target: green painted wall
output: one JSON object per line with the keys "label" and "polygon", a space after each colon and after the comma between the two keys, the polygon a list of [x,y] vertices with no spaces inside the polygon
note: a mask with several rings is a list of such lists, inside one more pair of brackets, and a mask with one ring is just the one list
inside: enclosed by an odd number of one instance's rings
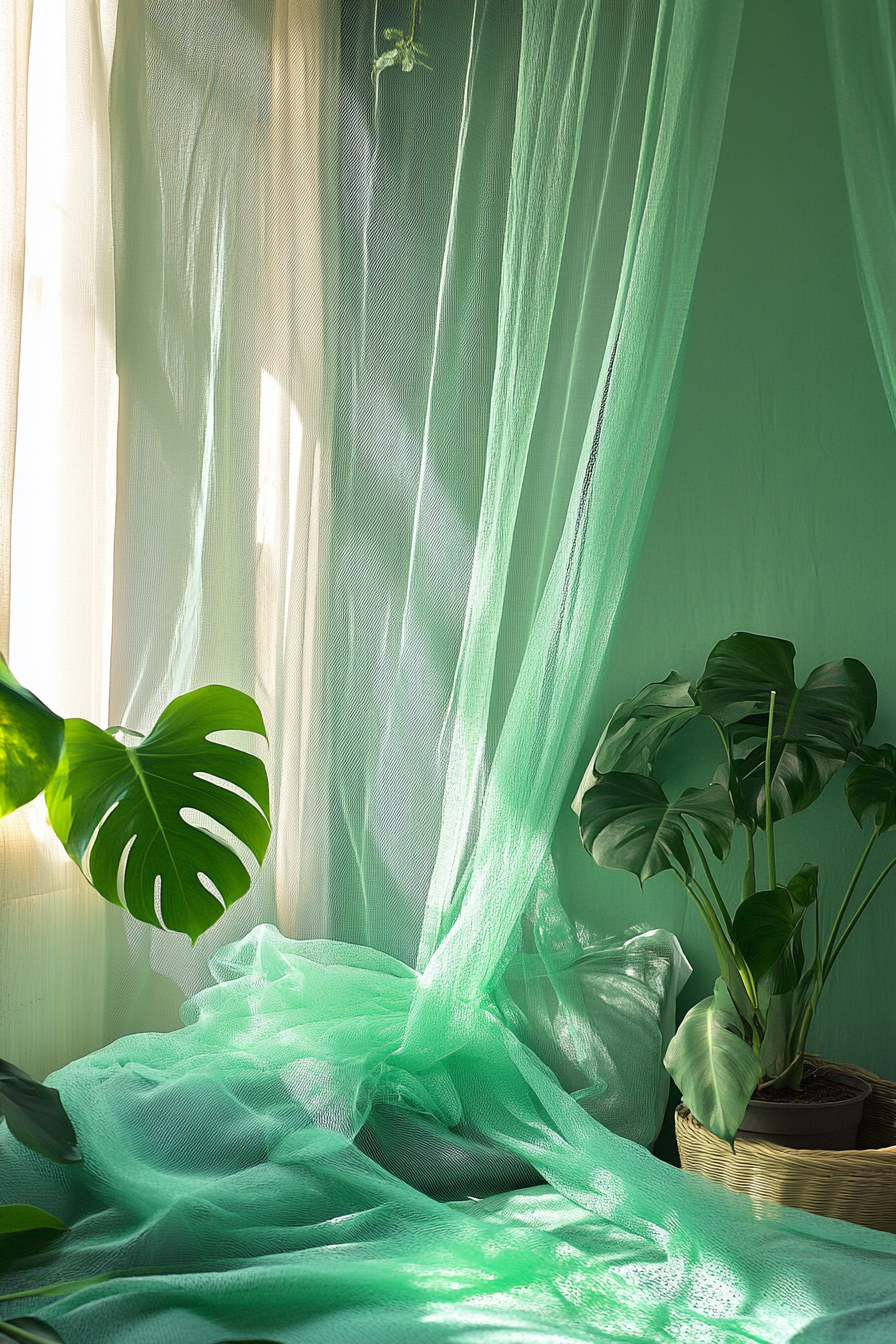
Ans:
{"label": "green painted wall", "polygon": [[[713,202],[694,294],[680,401],[662,484],[616,633],[606,679],[592,719],[596,738],[616,703],[673,668],[696,677],[713,642],[739,629],[789,638],[796,646],[798,681],[820,662],[849,655],[865,661],[879,682],[880,710],[870,741],[896,741],[896,439],[871,346],[858,287],[820,3],[815,0],[747,0]],[[896,876],[890,876],[835,968],[809,1047],[896,1078]],[[710,989],[715,963],[702,923],[673,878],[657,877],[641,893],[633,876],[599,871],[580,847],[573,814],[565,808],[556,834],[555,859],[568,908],[603,933],[645,920],[676,931],[696,970],[680,1001],[685,1008]],[[827,908],[844,888],[863,844],[837,778],[813,810],[777,827],[784,871],[795,871],[803,861],[818,861]],[[713,741],[693,750],[694,779],[667,777],[669,783],[708,782],[717,758]],[[896,837],[880,843],[892,855]]]}

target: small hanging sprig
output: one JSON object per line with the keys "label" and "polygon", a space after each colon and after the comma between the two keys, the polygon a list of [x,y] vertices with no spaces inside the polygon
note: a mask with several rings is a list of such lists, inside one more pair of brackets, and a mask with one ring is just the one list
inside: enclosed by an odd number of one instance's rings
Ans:
{"label": "small hanging sprig", "polygon": [[377,56],[370,75],[375,85],[382,71],[390,66],[399,65],[404,72],[410,72],[417,64],[428,70],[433,68],[420,58],[430,54],[415,42],[416,29],[422,22],[422,0],[412,0],[412,17],[409,34],[405,35],[403,29],[388,28],[384,32],[385,39],[394,43],[394,47]]}

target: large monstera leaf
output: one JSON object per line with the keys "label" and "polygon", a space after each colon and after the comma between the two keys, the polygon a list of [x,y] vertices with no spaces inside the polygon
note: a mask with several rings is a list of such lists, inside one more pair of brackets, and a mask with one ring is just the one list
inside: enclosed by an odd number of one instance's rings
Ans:
{"label": "large monstera leaf", "polygon": [[695,692],[702,711],[725,726],[733,747],[739,791],[746,815],[759,826],[765,826],[765,753],[771,690],[776,692],[771,749],[771,810],[775,821],[810,806],[873,725],[877,704],[876,683],[867,668],[856,659],[845,659],[815,667],[802,687],[797,687],[793,672],[794,646],[787,641],[740,632],[714,646]]}
{"label": "large monstera leaf", "polygon": [[583,843],[601,867],[622,869],[634,873],[642,883],[655,874],[678,866],[690,877],[692,868],[687,842],[689,835],[688,822],[694,822],[703,833],[717,858],[724,859],[730,846],[735,820],[733,808],[726,790],[720,784],[711,784],[707,789],[687,789],[676,802],[670,803],[660,785],[654,780],[640,775],[612,772],[599,778],[583,797],[579,823]]}
{"label": "large monstera leaf", "polygon": [[29,802],[43,790],[56,770],[64,741],[64,721],[17,681],[0,654],[0,818]]}
{"label": "large monstera leaf", "polygon": [[740,632],[718,642],[709,654],[703,673],[695,688],[696,696],[704,713],[726,724],[741,720],[749,714],[767,712],[771,690],[780,694],[785,687],[795,688],[794,673],[795,648],[789,641]]}
{"label": "large monstera leaf", "polygon": [[[261,714],[252,698],[226,686],[207,686],[175,698],[162,714],[150,734],[132,749],[84,719],[65,720],[65,754],[46,794],[50,820],[57,835],[92,885],[110,902],[124,905],[141,922],[188,933],[193,941],[219,918],[226,908],[249,890],[251,875],[234,849],[201,825],[188,820],[181,813],[190,808],[216,821],[247,847],[259,862],[263,859],[271,834],[267,774],[261,761],[249,753],[207,740],[212,733],[236,729],[266,736]],[[157,878],[160,882],[159,917],[155,902]],[[220,894],[220,899],[202,882],[202,875]]]}
{"label": "large monstera leaf", "polygon": [[619,772],[651,775],[657,754],[667,739],[701,712],[691,693],[690,683],[673,670],[663,681],[648,684],[634,697],[618,705],[599,742],[572,805],[574,811],[580,814],[582,797],[602,773]]}

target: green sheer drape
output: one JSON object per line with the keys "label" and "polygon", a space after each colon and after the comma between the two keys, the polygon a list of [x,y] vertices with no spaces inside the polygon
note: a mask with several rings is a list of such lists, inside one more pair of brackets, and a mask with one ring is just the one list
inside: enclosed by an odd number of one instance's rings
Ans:
{"label": "green sheer drape", "polygon": [[891,0],[862,0],[850,7],[833,0],[825,0],[824,14],[836,99],[848,193],[855,232],[858,273],[869,328],[891,411],[896,421],[896,8]]}
{"label": "green sheer drape", "polygon": [[663,438],[715,168],[740,14],[738,5],[724,6],[713,24],[702,25],[697,12],[680,5],[660,9],[639,163],[618,295],[565,526],[532,628],[486,788],[477,845],[455,923],[431,948],[424,979],[429,986],[442,985],[445,1002],[472,1002],[493,974],[545,859],[562,797],[580,747],[588,707],[662,459]]}
{"label": "green sheer drape", "polygon": [[[40,1203],[75,1224],[50,1266],[56,1279],[113,1269],[124,1275],[39,1307],[70,1344],[275,1339],[306,1344],[614,1341],[775,1342],[890,1341],[895,1316],[892,1237],[737,1197],[668,1166],[592,1118],[519,1038],[511,998],[522,922],[549,976],[576,950],[548,859],[552,834],[663,458],[738,37],[740,0],[471,3],[427,6],[425,40],[435,69],[369,79],[375,39],[402,15],[381,5],[344,7],[337,358],[332,465],[319,541],[327,556],[324,763],[331,790],[327,902],[332,939],[294,941],[265,923],[212,954],[212,983],[184,1005],[182,1030],[124,1038],[54,1075],[85,1152],[84,1165],[60,1169],[0,1137],[2,1197]],[[170,301],[164,283],[197,262],[189,238],[207,240],[193,305],[135,312],[120,355],[131,386],[123,421],[145,445],[134,470],[154,459],[165,491],[165,416],[180,436],[178,509],[192,490],[185,546],[165,558],[157,608],[184,637],[170,650],[151,629],[131,672],[185,673],[231,636],[247,658],[236,609],[216,628],[211,592],[224,603],[255,588],[250,553],[277,532],[263,507],[253,519],[240,492],[266,498],[261,406],[276,395],[290,462],[292,409],[310,413],[290,365],[258,360],[275,287],[265,287],[262,324],[253,314],[251,237],[255,157],[271,147],[264,69],[278,69],[276,9],[221,3],[123,9],[115,108],[134,117],[120,164],[162,209],[144,231],[185,246],[155,258],[151,297]],[[9,1278],[9,1288],[46,1283],[49,1265],[28,1265]],[[237,182],[212,127],[236,149],[247,178]],[[272,627],[286,663],[291,621]],[[650,953],[655,969],[673,950],[657,938]],[[244,524],[226,557],[228,519]],[[301,886],[302,875],[281,867],[276,881]]]}

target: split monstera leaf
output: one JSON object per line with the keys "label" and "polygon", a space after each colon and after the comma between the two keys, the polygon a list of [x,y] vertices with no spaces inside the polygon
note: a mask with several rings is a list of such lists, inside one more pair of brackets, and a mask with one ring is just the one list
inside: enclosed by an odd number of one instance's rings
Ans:
{"label": "split monstera leaf", "polygon": [[[251,887],[251,874],[235,848],[206,824],[208,818],[247,849],[260,865],[271,836],[268,778],[263,763],[253,754],[209,740],[212,734],[234,730],[266,737],[262,716],[253,698],[227,686],[206,686],[173,699],[146,737],[123,729],[103,730],[82,718],[63,720],[18,682],[0,654],[0,817],[9,814],[44,792],[50,823],[71,858],[100,894],[146,924],[188,934],[193,942]],[[0,1060],[0,1112],[18,1141],[58,1163],[81,1161],[76,1135],[57,1090],[40,1084],[11,1063]],[[0,1263],[12,1253],[30,1254],[67,1229],[57,1218],[29,1206],[0,1206]],[[49,1327],[34,1321],[31,1337],[57,1339]],[[0,1338],[14,1322],[0,1322]],[[138,741],[133,747],[119,740],[119,735]]]}
{"label": "split monstera leaf", "polygon": [[[720,971],[713,995],[690,1009],[670,1045],[664,1062],[698,1121],[731,1144],[752,1093],[758,1088],[800,1085],[807,1034],[823,987],[850,933],[896,862],[892,857],[853,907],[866,863],[882,834],[896,828],[896,747],[862,745],[877,715],[877,687],[869,670],[854,658],[817,666],[800,687],[794,676],[795,647],[786,640],[739,632],[715,645],[695,685],[674,672],[617,707],[602,735],[574,801],[583,843],[599,866],[632,872],[642,883],[664,870],[675,874],[697,905],[712,940]],[[845,782],[846,801],[860,827],[871,819],[874,828],[835,916],[824,922],[820,910],[818,865],[807,863],[785,883],[778,879],[774,837],[775,824],[811,806],[850,758],[858,762]],[[654,773],[688,734],[676,735],[700,717],[713,723],[725,753],[711,783],[670,800]],[[729,861],[737,829],[745,833],[745,864],[739,905],[729,913],[710,854],[721,867]],[[764,830],[767,883],[759,890],[755,837]],[[807,915],[814,930],[814,950],[807,958],[803,938]]]}
{"label": "split monstera leaf", "polygon": [[[89,881],[107,900],[126,907],[137,919],[154,926],[187,933],[193,942],[250,888],[250,873],[236,851],[200,822],[182,815],[188,809],[221,825],[261,862],[271,835],[268,781],[264,765],[252,754],[208,740],[215,733],[235,730],[266,736],[262,715],[252,697],[227,686],[207,686],[179,696],[166,707],[148,736],[121,729],[102,730],[83,718],[61,719],[16,680],[0,654],[0,817],[45,793],[49,819],[59,839]],[[133,748],[118,740],[116,733],[140,740]]]}

